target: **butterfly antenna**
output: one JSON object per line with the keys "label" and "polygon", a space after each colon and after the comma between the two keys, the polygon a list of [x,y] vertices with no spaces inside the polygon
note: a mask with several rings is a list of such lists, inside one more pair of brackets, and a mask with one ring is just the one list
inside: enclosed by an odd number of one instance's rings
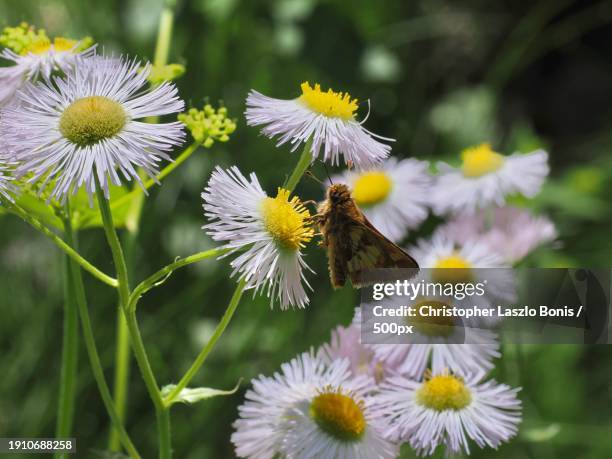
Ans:
{"label": "butterfly antenna", "polygon": [[325,171],[330,184],[331,185],[333,185],[333,181],[332,180],[328,169],[325,163],[326,162],[322,162],[323,166]]}

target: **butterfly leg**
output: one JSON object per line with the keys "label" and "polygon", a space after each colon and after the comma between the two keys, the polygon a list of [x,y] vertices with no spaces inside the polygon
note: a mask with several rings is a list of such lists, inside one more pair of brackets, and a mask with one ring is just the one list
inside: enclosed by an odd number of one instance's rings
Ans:
{"label": "butterfly leg", "polygon": [[311,205],[315,207],[315,209],[317,208],[318,204],[318,202],[314,200],[306,200],[308,201],[304,201],[301,203],[305,206]]}
{"label": "butterfly leg", "polygon": [[323,214],[318,213],[308,217],[307,222],[310,223],[318,225],[320,228],[325,225],[326,220],[326,216]]}

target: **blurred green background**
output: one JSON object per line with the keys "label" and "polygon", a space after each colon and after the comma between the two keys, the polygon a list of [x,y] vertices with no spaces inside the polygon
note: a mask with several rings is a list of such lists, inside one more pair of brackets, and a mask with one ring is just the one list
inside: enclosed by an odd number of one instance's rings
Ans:
{"label": "blurred green background", "polygon": [[[170,60],[187,65],[187,73],[177,83],[189,106],[223,100],[239,127],[229,143],[201,151],[148,196],[135,258],[135,278],[139,280],[173,259],[214,245],[200,228],[203,223],[200,194],[214,164],[237,165],[245,172],[255,171],[269,192],[279,185],[298,159],[244,125],[244,100],[250,87],[278,98],[296,97],[301,81],[319,82],[373,103],[368,129],[397,139],[393,154],[424,159],[457,161],[460,148],[489,140],[497,150],[508,153],[543,146],[551,152],[552,175],[541,194],[527,205],[552,217],[561,235],[558,245],[534,252],[525,263],[534,266],[610,266],[612,209],[612,2],[553,0],[516,1],[488,0],[291,1],[179,0]],[[61,256],[51,244],[14,217],[2,217],[0,231],[0,436],[53,436],[58,388],[62,325]],[[174,456],[183,459],[234,457],[229,437],[249,380],[260,373],[269,374],[297,353],[323,343],[335,325],[349,323],[358,294],[349,288],[331,292],[323,253],[312,246],[306,258],[318,274],[310,278],[315,288],[309,309],[301,311],[270,311],[266,298],[246,296],[225,335],[192,385],[227,388],[246,378],[236,395],[172,409]],[[494,375],[504,382],[521,386],[526,415],[519,438],[495,451],[473,451],[474,458],[612,458],[612,348],[607,346],[505,346]],[[212,332],[234,288],[226,262],[204,262],[175,273],[163,287],[147,294],[140,303],[139,318],[154,370],[162,384],[176,382]],[[49,34],[77,38],[90,34],[104,51],[152,58],[161,0],[33,1],[0,0],[0,26],[14,25],[23,20],[48,30]],[[109,426],[84,351],[80,353],[76,423],[79,458],[104,457]],[[116,316],[116,293],[85,276],[96,337],[110,381]],[[127,428],[145,458],[155,457],[156,439],[153,411],[135,366],[131,378]],[[87,230],[80,235],[83,252],[106,272],[113,270],[101,230]],[[305,199],[322,197],[319,185],[307,179],[298,188]],[[436,222],[432,217],[418,235],[427,235]]]}

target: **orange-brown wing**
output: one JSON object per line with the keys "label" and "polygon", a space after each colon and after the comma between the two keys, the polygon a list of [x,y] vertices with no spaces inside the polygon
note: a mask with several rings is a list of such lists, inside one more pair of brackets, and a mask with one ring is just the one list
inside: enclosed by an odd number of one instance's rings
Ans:
{"label": "orange-brown wing", "polygon": [[[354,287],[359,287],[381,281],[390,281],[397,278],[400,274],[395,270],[399,269],[412,270],[412,272],[402,272],[405,278],[406,273],[411,277],[417,274],[419,268],[417,262],[401,248],[383,235],[362,215],[362,221],[352,219],[349,228],[347,238],[351,248],[345,265]],[[388,269],[384,271],[372,271],[384,268]]]}

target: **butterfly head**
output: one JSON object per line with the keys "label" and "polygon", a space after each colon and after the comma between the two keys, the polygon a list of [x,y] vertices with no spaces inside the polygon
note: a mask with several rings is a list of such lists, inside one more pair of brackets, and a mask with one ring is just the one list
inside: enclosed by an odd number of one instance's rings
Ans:
{"label": "butterfly head", "polygon": [[351,194],[349,189],[347,185],[338,183],[340,184],[333,184],[327,188],[327,197],[332,205],[341,205],[352,200]]}

